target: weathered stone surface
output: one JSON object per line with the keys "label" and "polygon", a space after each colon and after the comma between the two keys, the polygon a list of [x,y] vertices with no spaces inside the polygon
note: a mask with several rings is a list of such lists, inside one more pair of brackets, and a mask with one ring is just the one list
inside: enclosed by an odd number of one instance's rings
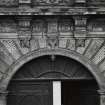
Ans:
{"label": "weathered stone surface", "polygon": [[43,6],[44,5],[45,6],[47,5],[54,6],[52,5],[61,6],[59,5],[63,6],[61,5],[65,6],[63,5],[68,6],[69,4],[69,6],[74,4],[74,1],[72,0],[32,0],[32,5],[35,6]]}
{"label": "weathered stone surface", "polygon": [[96,65],[97,64],[102,61],[105,57],[105,45],[103,45],[99,51],[97,53],[93,59],[93,61]]}
{"label": "weathered stone surface", "polygon": [[99,66],[99,67],[102,73],[103,72],[105,71],[105,59]]}
{"label": "weathered stone surface", "polygon": [[47,47],[46,39],[42,38],[41,38],[38,40],[39,48],[43,48]]}
{"label": "weathered stone surface", "polygon": [[17,32],[16,29],[17,31],[16,26],[17,28],[16,24],[13,19],[7,18],[5,19],[0,19],[0,33],[16,33]]}
{"label": "weathered stone surface", "polygon": [[10,53],[11,53],[14,59],[19,59],[17,58],[21,57],[21,52],[20,54],[19,50],[13,40],[9,39],[5,40],[7,39],[3,40],[2,41],[2,42],[8,50],[9,52]]}
{"label": "weathered stone surface", "polygon": [[7,68],[10,66],[1,60],[0,61],[0,71],[1,73],[5,73],[7,69]]}
{"label": "weathered stone surface", "polygon": [[85,44],[85,46],[83,47],[79,47],[76,49],[76,53],[77,52],[81,54],[83,54],[85,51],[91,40],[90,39],[86,39]]}
{"label": "weathered stone surface", "polygon": [[34,38],[31,40],[31,44],[30,48],[31,46],[30,50],[33,51],[38,49],[39,48],[38,39],[34,39]]}
{"label": "weathered stone surface", "polygon": [[20,42],[17,38],[15,41],[15,44],[16,42],[18,49],[22,52],[20,53],[25,54],[29,52],[29,48],[25,48],[27,47],[23,48],[20,46]]}
{"label": "weathered stone surface", "polygon": [[96,38],[92,39],[92,42],[91,40],[90,44],[87,49],[86,53],[84,55],[89,58],[91,58],[93,55],[94,57],[94,55],[98,50],[99,52],[99,50],[101,46],[104,41],[104,39],[94,39]]}
{"label": "weathered stone surface", "polygon": [[17,6],[18,4],[18,0],[0,0],[0,6],[10,6],[8,7],[13,6]]}
{"label": "weathered stone surface", "polygon": [[67,45],[67,49],[74,50],[75,50],[75,39],[73,38],[69,38],[71,39],[68,39]]}
{"label": "weathered stone surface", "polygon": [[62,48],[66,48],[67,44],[67,40],[69,39],[66,38],[60,38],[59,41],[59,47]]}
{"label": "weathered stone surface", "polygon": [[10,53],[9,55],[9,53],[3,44],[0,42],[0,59],[1,59],[9,65],[11,65],[14,61],[13,57],[12,57]]}

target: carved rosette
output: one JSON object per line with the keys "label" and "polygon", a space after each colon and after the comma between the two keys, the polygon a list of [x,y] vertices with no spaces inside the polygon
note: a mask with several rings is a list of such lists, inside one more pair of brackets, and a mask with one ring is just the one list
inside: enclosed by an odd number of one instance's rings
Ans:
{"label": "carved rosette", "polygon": [[75,24],[74,37],[76,41],[76,47],[85,47],[85,42],[87,34],[86,23],[87,25],[87,18],[82,16],[76,16],[74,17],[75,21]]}
{"label": "carved rosette", "polygon": [[20,18],[18,18],[18,38],[20,42],[20,46],[23,48],[26,48],[24,47],[29,48],[30,46],[30,41],[32,36],[31,25],[31,18],[29,17],[30,18],[22,17]]}

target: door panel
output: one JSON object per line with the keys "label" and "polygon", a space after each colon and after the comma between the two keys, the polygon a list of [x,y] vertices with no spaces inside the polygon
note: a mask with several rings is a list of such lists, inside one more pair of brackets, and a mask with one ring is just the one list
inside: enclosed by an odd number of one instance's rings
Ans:
{"label": "door panel", "polygon": [[62,105],[99,105],[99,94],[97,93],[97,89],[98,89],[97,85],[95,81],[89,80],[85,81],[87,80],[81,81],[77,80],[75,81],[63,81],[62,84]]}
{"label": "door panel", "polygon": [[7,102],[8,105],[52,105],[52,86],[51,82],[46,81],[48,82],[46,82],[42,81],[44,82],[28,81],[13,81],[15,82],[11,82],[10,86],[9,93],[8,97]]}

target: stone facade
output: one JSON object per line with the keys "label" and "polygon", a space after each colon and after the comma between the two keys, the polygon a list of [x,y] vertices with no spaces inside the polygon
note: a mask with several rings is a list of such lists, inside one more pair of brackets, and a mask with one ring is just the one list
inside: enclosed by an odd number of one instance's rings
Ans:
{"label": "stone facade", "polygon": [[[105,1],[103,0],[0,0],[0,88],[1,94],[4,94],[6,90],[8,84],[13,75],[22,65],[30,60],[39,56],[48,54],[49,55],[53,55],[57,54],[60,55],[64,55],[74,59],[80,62],[84,65],[89,69],[96,79],[99,85],[102,97],[102,100],[105,100],[105,95],[104,97],[105,89]],[[3,102],[4,99],[0,99],[0,104],[4,104],[6,102]],[[105,103],[104,101],[100,101],[102,105],[104,105]]]}

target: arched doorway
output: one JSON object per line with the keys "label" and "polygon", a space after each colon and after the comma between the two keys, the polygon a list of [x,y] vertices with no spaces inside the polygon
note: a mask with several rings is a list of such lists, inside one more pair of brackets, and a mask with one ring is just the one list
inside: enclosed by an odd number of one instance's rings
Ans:
{"label": "arched doorway", "polygon": [[99,88],[97,83],[93,76],[88,70],[88,69],[83,66],[83,65],[76,61],[67,57],[63,56],[56,55],[53,59],[53,57],[49,55],[50,56],[42,56],[35,59],[23,65],[17,72],[13,77],[9,84],[8,89],[9,92],[7,98],[7,105],[35,105],[33,104],[40,105],[53,105],[53,85],[53,81],[60,81],[61,85],[61,105],[99,105],[99,97],[97,92],[98,88]]}

